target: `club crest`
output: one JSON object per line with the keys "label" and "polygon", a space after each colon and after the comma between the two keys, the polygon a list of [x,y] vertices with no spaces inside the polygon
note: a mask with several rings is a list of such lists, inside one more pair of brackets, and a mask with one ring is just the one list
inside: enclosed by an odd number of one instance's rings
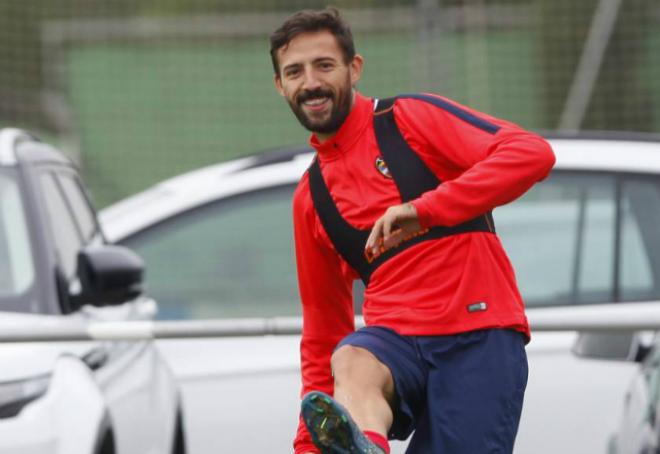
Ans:
{"label": "club crest", "polygon": [[379,157],[376,158],[375,164],[378,171],[385,177],[392,180],[392,176],[383,158],[379,156]]}

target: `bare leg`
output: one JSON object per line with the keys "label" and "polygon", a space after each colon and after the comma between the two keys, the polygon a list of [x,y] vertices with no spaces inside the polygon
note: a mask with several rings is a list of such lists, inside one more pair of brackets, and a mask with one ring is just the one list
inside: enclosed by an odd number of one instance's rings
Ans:
{"label": "bare leg", "polygon": [[386,436],[393,422],[393,415],[391,407],[394,400],[394,384],[390,370],[366,349],[345,344],[332,355],[332,366],[335,387],[334,394],[334,399],[347,409],[353,419],[360,429],[376,432]]}

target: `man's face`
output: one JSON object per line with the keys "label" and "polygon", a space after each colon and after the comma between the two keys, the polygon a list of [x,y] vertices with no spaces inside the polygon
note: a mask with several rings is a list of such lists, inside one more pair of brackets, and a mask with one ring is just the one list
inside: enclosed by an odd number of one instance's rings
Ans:
{"label": "man's face", "polygon": [[334,36],[328,30],[301,34],[290,41],[288,45],[278,50],[279,74],[275,76],[276,89],[285,97],[294,113],[303,126],[314,133],[323,140],[336,132],[349,114],[352,104],[352,88],[359,79],[362,66],[362,58],[358,55],[349,63],[344,62],[344,56]]}

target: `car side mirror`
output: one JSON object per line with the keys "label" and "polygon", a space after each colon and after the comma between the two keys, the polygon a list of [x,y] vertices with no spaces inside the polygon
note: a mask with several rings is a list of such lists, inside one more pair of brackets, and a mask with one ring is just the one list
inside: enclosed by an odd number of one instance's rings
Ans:
{"label": "car side mirror", "polygon": [[140,295],[143,290],[143,284],[144,262],[136,253],[126,247],[114,245],[102,245],[89,247],[79,252],[78,257],[77,269],[81,287],[80,294],[71,296],[78,307],[87,304],[102,306],[124,303]]}
{"label": "car side mirror", "polygon": [[583,358],[609,360],[632,361],[642,361],[646,354],[650,349],[650,345],[642,340],[642,336],[637,332],[580,332],[572,349],[573,353]]}

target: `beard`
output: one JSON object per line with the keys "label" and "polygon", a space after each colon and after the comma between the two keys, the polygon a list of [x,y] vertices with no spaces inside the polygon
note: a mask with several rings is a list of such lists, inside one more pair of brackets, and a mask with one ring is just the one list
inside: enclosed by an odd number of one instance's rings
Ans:
{"label": "beard", "polygon": [[[349,76],[344,84],[336,93],[328,89],[321,88],[313,90],[306,90],[300,93],[292,100],[287,100],[294,114],[304,128],[314,133],[328,134],[335,133],[342,125],[350,112],[352,103],[352,89]],[[321,119],[313,117],[304,111],[302,103],[310,99],[319,98],[328,97],[332,101],[332,106],[329,115]]]}

